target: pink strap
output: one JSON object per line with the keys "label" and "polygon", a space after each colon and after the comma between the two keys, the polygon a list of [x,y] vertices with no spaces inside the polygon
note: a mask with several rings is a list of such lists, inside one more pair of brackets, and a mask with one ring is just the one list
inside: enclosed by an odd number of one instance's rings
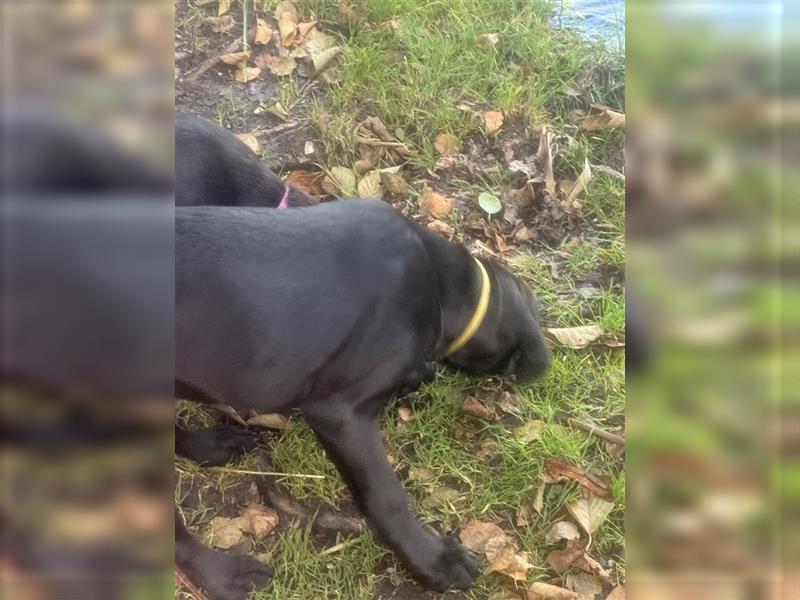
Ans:
{"label": "pink strap", "polygon": [[288,200],[289,192],[289,186],[287,185],[286,184],[284,193],[282,198],[278,206],[276,207],[279,209],[289,208]]}

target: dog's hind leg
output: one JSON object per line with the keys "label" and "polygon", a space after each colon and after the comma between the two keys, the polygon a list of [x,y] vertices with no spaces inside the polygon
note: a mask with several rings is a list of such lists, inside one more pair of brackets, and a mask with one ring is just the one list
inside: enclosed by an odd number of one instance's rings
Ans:
{"label": "dog's hind leg", "polygon": [[382,541],[396,552],[416,577],[429,588],[442,591],[450,587],[466,589],[470,587],[478,573],[477,565],[466,549],[452,537],[438,537],[427,532],[415,519],[409,510],[407,497],[389,462],[381,439],[377,414],[366,415],[353,408],[353,403],[330,401],[303,408],[307,420],[348,485],[357,503]]}
{"label": "dog's hind leg", "polygon": [[193,584],[203,589],[212,600],[246,600],[251,590],[265,587],[274,575],[273,569],[249,556],[227,554],[213,550],[201,544],[188,532],[176,509],[175,520],[175,565]]}
{"label": "dog's hind leg", "polygon": [[261,436],[256,432],[232,425],[223,424],[208,428],[196,430],[188,430],[175,426],[175,454],[208,466],[217,466],[226,464],[246,452],[255,448],[258,444]]}

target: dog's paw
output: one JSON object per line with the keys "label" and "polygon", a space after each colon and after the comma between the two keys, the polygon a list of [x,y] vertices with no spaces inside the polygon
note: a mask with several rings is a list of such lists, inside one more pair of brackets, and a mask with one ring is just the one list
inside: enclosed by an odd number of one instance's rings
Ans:
{"label": "dog's paw", "polygon": [[218,559],[210,570],[206,572],[202,586],[212,600],[246,600],[252,590],[264,588],[274,576],[273,569],[246,555],[231,555],[218,553]]}
{"label": "dog's paw", "polygon": [[253,431],[232,425],[218,425],[210,428],[195,430],[182,430],[176,433],[176,453],[200,464],[211,466],[223,465],[240,456],[244,453],[255,448],[259,442],[260,434]]}
{"label": "dog's paw", "polygon": [[438,538],[432,538],[433,547],[427,549],[415,558],[424,560],[415,560],[412,569],[419,581],[428,588],[442,592],[452,587],[465,590],[471,587],[479,573],[478,564],[469,551],[454,538],[450,536]]}

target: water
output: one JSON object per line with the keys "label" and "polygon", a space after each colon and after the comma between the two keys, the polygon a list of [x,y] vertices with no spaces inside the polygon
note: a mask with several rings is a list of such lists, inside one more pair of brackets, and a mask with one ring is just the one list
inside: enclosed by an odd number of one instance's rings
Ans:
{"label": "water", "polygon": [[573,29],[579,31],[590,40],[603,41],[609,49],[624,51],[625,33],[625,0],[561,0],[556,8],[553,19],[554,26]]}

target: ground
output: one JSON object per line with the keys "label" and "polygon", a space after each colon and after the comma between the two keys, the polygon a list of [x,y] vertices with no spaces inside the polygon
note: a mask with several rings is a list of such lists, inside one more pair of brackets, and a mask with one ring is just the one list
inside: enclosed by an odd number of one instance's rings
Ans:
{"label": "ground", "polygon": [[[624,131],[602,119],[624,112],[623,56],[551,26],[549,4],[506,0],[375,1],[362,4],[323,0],[296,1],[296,23],[316,23],[336,57],[317,73],[310,64],[318,55],[297,56],[297,67],[281,77],[264,68],[249,84],[233,81],[236,67],[220,62],[197,75],[208,57],[239,50],[245,14],[240,0],[225,13],[234,19],[228,32],[214,32],[208,22],[225,3],[176,0],[176,103],[179,109],[205,116],[238,134],[252,134],[263,159],[275,170],[329,202],[346,195],[379,195],[408,215],[467,245],[472,252],[501,262],[529,284],[542,302],[543,325],[552,328],[595,326],[591,342],[554,343],[552,369],[530,387],[499,379],[477,380],[442,369],[433,383],[390,404],[383,424],[387,452],[411,496],[420,519],[438,531],[461,535],[469,521],[497,524],[528,561],[517,583],[504,571],[483,574],[470,593],[433,594],[417,587],[392,554],[376,544],[369,532],[358,532],[359,518],[338,475],[303,422],[294,416],[283,429],[265,430],[266,444],[234,464],[211,470],[178,460],[176,497],[190,529],[208,544],[217,544],[214,517],[237,517],[249,503],[275,508],[280,523],[267,535],[243,535],[230,551],[251,553],[275,567],[277,575],[270,588],[253,592],[252,599],[524,598],[524,587],[539,582],[575,588],[580,566],[553,571],[552,552],[565,548],[564,540],[545,540],[553,523],[578,519],[567,507],[593,497],[586,476],[605,489],[610,511],[590,536],[583,530],[579,544],[607,572],[597,599],[624,581],[625,478],[622,448],[574,425],[576,420],[602,431],[624,435]],[[272,31],[266,44],[254,43],[249,69],[265,56],[282,56],[305,46],[284,38],[276,20],[287,3],[257,0],[246,3],[249,28],[261,18]],[[178,406],[178,421],[198,427],[224,418],[220,414],[182,401]],[[566,463],[579,475],[554,478],[553,470]],[[595,130],[580,126],[590,114],[606,124]],[[480,194],[490,211],[499,200],[501,211],[491,215],[478,204]],[[292,476],[323,475],[324,479]]]}

